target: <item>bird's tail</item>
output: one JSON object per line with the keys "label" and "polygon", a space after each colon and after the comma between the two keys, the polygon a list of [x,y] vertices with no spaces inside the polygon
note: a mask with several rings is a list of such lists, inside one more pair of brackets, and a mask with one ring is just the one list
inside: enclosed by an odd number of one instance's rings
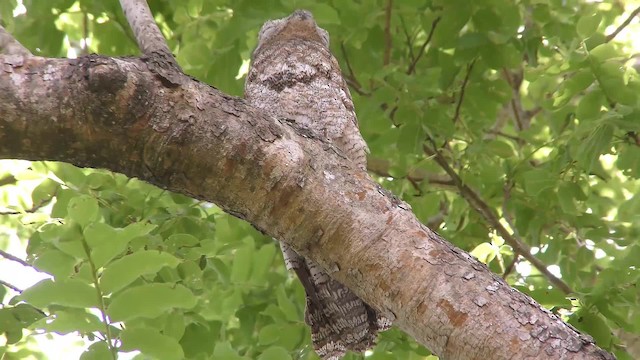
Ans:
{"label": "bird's tail", "polygon": [[372,308],[345,286],[332,278],[316,263],[299,255],[286,244],[280,243],[287,268],[296,272],[306,292],[306,301],[305,322],[310,326],[312,342],[316,353],[324,360],[338,360],[349,350],[357,352],[362,352],[374,346],[378,332],[390,328],[391,322]]}

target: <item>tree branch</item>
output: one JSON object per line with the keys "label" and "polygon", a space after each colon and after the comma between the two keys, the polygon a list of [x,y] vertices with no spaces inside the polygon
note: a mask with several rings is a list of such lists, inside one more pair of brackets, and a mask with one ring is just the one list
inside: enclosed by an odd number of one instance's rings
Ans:
{"label": "tree branch", "polygon": [[420,59],[424,53],[427,45],[429,44],[432,38],[438,23],[442,19],[438,16],[433,22],[431,26],[431,28],[426,40],[425,41],[421,47],[418,53],[411,63],[408,69],[407,70],[407,74],[410,75],[414,73],[417,64]]}
{"label": "tree branch", "polygon": [[467,72],[461,86],[459,97],[456,106],[454,115],[453,120],[452,120],[454,124],[458,121],[460,115],[460,111],[464,98],[465,90],[469,80],[471,72],[475,63],[475,58],[467,67]]}
{"label": "tree branch", "polygon": [[606,36],[606,38],[605,42],[609,42],[615,38],[621,31],[625,29],[638,14],[640,14],[640,7],[639,7],[634,10],[631,13],[623,23],[610,34]]}
{"label": "tree branch", "polygon": [[17,257],[2,250],[0,250],[0,256],[8,260],[16,262],[26,267],[30,267],[32,268],[33,266],[25,261]]}
{"label": "tree branch", "polygon": [[137,41],[139,48],[146,57],[150,70],[154,72],[163,79],[166,84],[171,86],[181,85],[184,78],[180,67],[170,50],[160,30],[157,25],[145,0],[120,0],[121,6]]}
{"label": "tree branch", "polygon": [[392,8],[393,0],[387,0],[385,11],[385,25],[384,29],[385,39],[385,45],[383,57],[383,66],[389,65],[391,54],[392,45],[391,24],[391,20]]}
{"label": "tree branch", "polygon": [[[443,358],[464,358],[472,352],[476,358],[508,359],[544,356],[550,359],[613,359],[610,355],[524,294],[518,292],[466,253],[454,247],[418,221],[407,205],[384,190],[363,171],[354,167],[330,144],[297,134],[285,121],[279,121],[235,98],[185,76],[180,87],[168,85],[141,60],[108,58],[94,55],[75,59],[50,59],[32,57],[0,74],[0,158],[65,161],[79,166],[107,168],[195,198],[213,202],[229,213],[248,221],[259,230],[290,245],[301,254],[315,261],[367,302],[394,320],[395,324]],[[486,324],[500,324],[500,331],[487,328]]]}
{"label": "tree branch", "polygon": [[32,56],[31,52],[21,44],[10,34],[0,25],[0,54],[11,55],[19,55],[25,57]]}
{"label": "tree branch", "polygon": [[139,47],[142,53],[149,56],[156,52],[171,54],[171,52],[167,45],[163,35],[157,25],[145,0],[120,0],[121,7],[133,32]]}
{"label": "tree branch", "polygon": [[425,144],[423,146],[425,153],[429,156],[433,156],[435,160],[440,166],[451,178],[458,189],[461,195],[471,206],[477,213],[483,217],[514,250],[515,252],[520,254],[532,264],[537,269],[548,278],[549,282],[567,294],[573,293],[573,290],[563,281],[551,273],[543,262],[531,254],[531,248],[514,235],[513,235],[501,224],[497,216],[489,206],[469,187],[465,184],[455,171],[451,168],[442,154],[437,148],[436,143],[429,139],[432,144],[433,148],[431,148]]}
{"label": "tree branch", "polygon": [[1,280],[0,281],[0,285],[2,285],[16,292],[21,293],[23,292],[23,290],[5,281]]}

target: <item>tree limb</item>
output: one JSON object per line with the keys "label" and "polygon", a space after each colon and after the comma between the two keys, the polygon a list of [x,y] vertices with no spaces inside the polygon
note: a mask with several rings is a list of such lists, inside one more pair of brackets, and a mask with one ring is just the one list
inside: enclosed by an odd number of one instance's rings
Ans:
{"label": "tree limb", "polygon": [[626,28],[637,15],[640,14],[640,7],[638,7],[630,13],[630,14],[624,22],[610,34],[606,36],[605,42],[609,42],[615,38],[620,32]]}
{"label": "tree limb", "polygon": [[525,258],[548,279],[551,283],[562,291],[567,294],[573,293],[573,291],[566,283],[549,271],[544,263],[531,254],[531,248],[507,230],[500,222],[497,216],[489,206],[479,197],[477,193],[467,186],[458,175],[450,166],[442,154],[432,141],[433,147],[431,148],[425,144],[423,148],[426,154],[430,156],[434,156],[434,159],[451,178],[458,188],[460,193],[471,206],[475,210],[483,217],[514,250],[516,253],[520,254]]}
{"label": "tree limb", "polygon": [[2,250],[0,250],[0,257],[2,257],[8,260],[16,262],[26,267],[32,267],[32,265],[21,259],[17,257]]}
{"label": "tree limb", "polygon": [[32,56],[31,52],[21,44],[10,34],[0,25],[0,54],[13,55],[19,55],[25,57]]}
{"label": "tree limb", "polygon": [[149,56],[155,52],[171,54],[170,50],[166,43],[165,39],[157,25],[145,0],[120,0],[121,7],[134,34],[135,38],[142,53]]}
{"label": "tree limb", "polygon": [[444,359],[478,358],[613,359],[611,355],[597,347],[590,338],[581,334],[527,296],[516,291],[471,256],[450,244],[419,222],[406,204],[384,190],[363,171],[353,167],[331,144],[299,135],[289,126],[248,105],[242,100],[222,93],[207,85],[185,77],[181,86],[168,86],[140,60],[111,58],[94,55],[71,60],[32,57],[0,74],[0,158],[65,161],[80,166],[110,169],[195,198],[213,202],[229,213],[248,221],[259,230],[292,246],[301,254],[314,260],[366,301],[394,320],[395,324]]}
{"label": "tree limb", "polygon": [[151,71],[155,72],[168,85],[180,85],[183,79],[182,74],[182,70],[170,50],[148,7],[146,0],[120,0],[121,6],[137,41],[139,48],[145,56]]}

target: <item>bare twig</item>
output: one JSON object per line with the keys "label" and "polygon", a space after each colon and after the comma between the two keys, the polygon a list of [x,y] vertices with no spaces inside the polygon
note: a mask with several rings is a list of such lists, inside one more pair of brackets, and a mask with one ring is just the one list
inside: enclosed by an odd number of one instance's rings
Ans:
{"label": "bare twig", "polygon": [[460,90],[460,94],[457,102],[453,119],[454,124],[458,121],[460,113],[461,106],[463,102],[464,98],[465,90],[469,80],[470,76],[472,70],[476,60],[474,59],[467,67],[467,72],[464,79]]}
{"label": "bare twig", "polygon": [[634,10],[631,13],[625,21],[617,28],[611,34],[607,35],[606,40],[604,41],[609,42],[615,38],[620,32],[626,28],[637,15],[640,14],[640,7],[639,7]]}
{"label": "bare twig", "polygon": [[390,59],[392,46],[391,25],[391,20],[392,8],[393,0],[387,0],[387,3],[385,11],[385,26],[384,30],[385,38],[385,45],[383,57],[383,66],[390,64]]}
{"label": "bare twig", "polygon": [[18,263],[24,266],[29,267],[33,267],[33,266],[24,260],[21,259],[17,257],[2,250],[0,250],[0,256],[8,260],[10,260]]}
{"label": "bare twig", "polygon": [[349,60],[349,58],[343,41],[340,45],[342,54],[348,69],[348,74],[343,74],[345,79],[350,87],[360,95],[365,96],[369,96],[370,94],[363,90],[361,85],[357,78]]}
{"label": "bare twig", "polygon": [[521,82],[522,84],[522,79],[521,75],[517,80],[513,78],[510,73],[507,69],[503,68],[502,71],[505,78],[512,90],[512,96],[510,101],[516,124],[519,131],[525,129],[529,125],[523,123],[522,116],[523,112],[519,97]]}
{"label": "bare twig", "polygon": [[404,19],[401,15],[399,18],[402,26],[403,33],[405,36],[407,46],[411,63],[415,60],[415,56],[413,52],[413,42],[412,38],[408,32],[406,26]]}
{"label": "bare twig", "polygon": [[41,200],[38,204],[33,205],[31,208],[22,210],[23,211],[0,211],[0,215],[16,215],[28,213],[35,213],[36,211],[44,206],[50,202],[55,195],[55,193],[54,193],[51,198]]}
{"label": "bare twig", "polygon": [[457,173],[451,168],[431,137],[427,138],[432,145],[431,149],[427,144],[423,144],[423,150],[428,156],[432,156],[438,165],[449,175],[463,197],[479,215],[483,217],[487,223],[491,225],[504,240],[513,248],[515,252],[520,254],[526,259],[548,279],[550,283],[567,294],[573,293],[573,290],[562,280],[550,272],[545,264],[537,258],[531,254],[531,248],[514,235],[509,232],[500,222],[497,216],[487,203],[482,200],[477,193],[464,183]]}
{"label": "bare twig", "polygon": [[510,263],[508,264],[503,273],[502,278],[505,279],[512,273],[515,268],[515,266],[519,261],[520,256],[517,252],[516,254],[515,252],[514,257]]}
{"label": "bare twig", "polygon": [[0,25],[0,54],[13,55],[18,55],[26,57],[32,56],[31,52],[21,44]]}
{"label": "bare twig", "polygon": [[426,40],[425,41],[421,47],[417,55],[413,60],[410,65],[407,71],[407,74],[410,75],[414,72],[417,64],[420,59],[424,53],[427,45],[429,44],[434,34],[436,28],[441,18],[437,17],[433,22],[431,26],[431,28]]}
{"label": "bare twig", "polygon": [[1,280],[0,281],[0,285],[3,285],[8,288],[16,292],[21,293],[23,292],[23,290],[5,281]]}

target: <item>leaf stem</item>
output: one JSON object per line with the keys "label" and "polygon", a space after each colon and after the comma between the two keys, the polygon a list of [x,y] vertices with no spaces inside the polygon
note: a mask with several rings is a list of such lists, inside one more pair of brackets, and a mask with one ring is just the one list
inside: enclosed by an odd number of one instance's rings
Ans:
{"label": "leaf stem", "polygon": [[82,241],[83,247],[87,256],[88,262],[91,268],[91,272],[94,284],[96,291],[101,314],[102,320],[105,325],[105,332],[107,344],[113,359],[117,360],[117,354],[116,350],[113,346],[113,339],[111,333],[110,327],[110,323],[106,313],[106,306],[104,300],[103,294],[100,287],[97,274],[97,270],[95,264],[91,258],[89,246],[83,236]]}

